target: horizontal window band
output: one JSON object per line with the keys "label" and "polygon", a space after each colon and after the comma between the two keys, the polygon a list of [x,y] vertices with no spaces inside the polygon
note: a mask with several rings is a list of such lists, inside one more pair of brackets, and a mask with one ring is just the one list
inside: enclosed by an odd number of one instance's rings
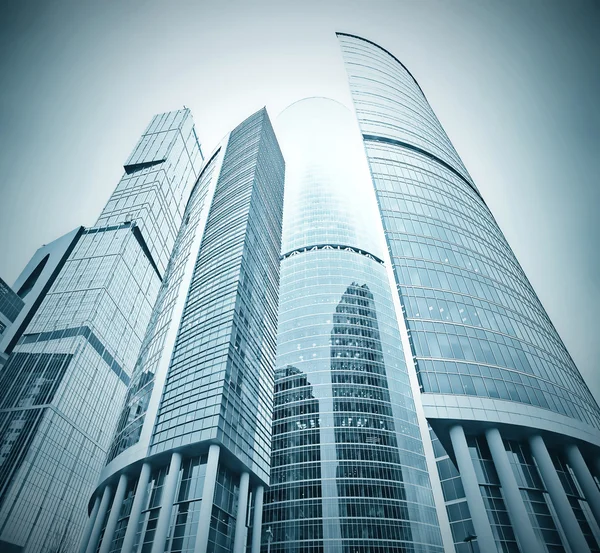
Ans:
{"label": "horizontal window band", "polygon": [[18,343],[21,344],[35,343],[79,336],[83,336],[110,367],[111,369],[127,387],[129,384],[130,378],[120,365],[88,326],[83,326],[46,332],[23,335]]}
{"label": "horizontal window band", "polygon": [[475,191],[479,197],[483,200],[479,192],[471,182],[467,179],[456,169],[442,159],[427,151],[414,145],[401,141],[381,136],[373,135],[363,134],[363,139],[367,141],[379,142],[405,148],[425,156],[434,161],[440,164],[450,171],[462,181]]}

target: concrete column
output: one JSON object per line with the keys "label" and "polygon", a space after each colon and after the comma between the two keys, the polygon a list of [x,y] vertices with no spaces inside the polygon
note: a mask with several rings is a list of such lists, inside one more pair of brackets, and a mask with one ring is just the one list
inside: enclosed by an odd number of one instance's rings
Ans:
{"label": "concrete column", "polygon": [[128,479],[126,474],[121,474],[113,500],[110,513],[103,536],[99,553],[108,553],[111,545],[121,509],[127,486]]}
{"label": "concrete column", "polygon": [[569,544],[573,551],[579,553],[590,553],[589,547],[581,530],[581,528],[574,514],[568,499],[542,437],[536,434],[529,439],[531,450],[542,478]]}
{"label": "concrete column", "polygon": [[107,485],[104,489],[98,512],[90,537],[89,541],[85,550],[85,553],[95,553],[98,543],[103,524],[112,494],[112,487]]}
{"label": "concrete column", "polygon": [[504,498],[510,519],[518,541],[520,550],[525,553],[545,553],[546,549],[540,542],[534,531],[511,466],[499,431],[495,428],[491,428],[486,431],[486,438],[502,488]]}
{"label": "concrete column", "polygon": [[141,469],[129,518],[121,550],[121,553],[132,553],[134,542],[137,532],[140,516],[144,506],[144,501],[146,498],[146,493],[151,471],[151,467],[149,463],[144,463]]}
{"label": "concrete column", "polygon": [[209,449],[204,485],[203,484],[202,498],[199,516],[198,527],[194,550],[194,553],[206,553],[207,550],[215,487],[218,471],[218,465],[220,450],[220,445],[212,444]]}
{"label": "concrete column", "polygon": [[567,446],[566,450],[567,460],[573,471],[598,524],[600,525],[600,491],[579,449],[575,444]]}
{"label": "concrete column", "polygon": [[455,425],[450,430],[450,437],[452,444],[472,520],[480,551],[487,553],[498,553],[483,499],[480,490],[472,460],[469,451],[463,428],[459,425]]}
{"label": "concrete column", "polygon": [[167,538],[171,516],[171,513],[177,487],[179,473],[181,466],[182,458],[180,453],[174,452],[172,455],[168,473],[165,480],[162,492],[161,506],[160,508],[155,535],[152,546],[151,553],[164,553],[165,549],[165,543]]}
{"label": "concrete column", "polygon": [[82,538],[80,547],[79,549],[79,553],[85,553],[91,534],[93,527],[95,523],[100,504],[100,496],[96,496],[92,510]]}
{"label": "concrete column", "polygon": [[254,495],[255,497],[254,502],[253,525],[252,536],[251,553],[260,553],[261,540],[262,534],[262,518],[263,508],[264,486],[260,485],[255,488]]}
{"label": "concrete column", "polygon": [[248,501],[249,483],[249,472],[243,472],[240,477],[240,482],[238,503],[238,507],[236,517],[236,523],[234,543],[233,553],[244,553],[246,542],[246,525]]}

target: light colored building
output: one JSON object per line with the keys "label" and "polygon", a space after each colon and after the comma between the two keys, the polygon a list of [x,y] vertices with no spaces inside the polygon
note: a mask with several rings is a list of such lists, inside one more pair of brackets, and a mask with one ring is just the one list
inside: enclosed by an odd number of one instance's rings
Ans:
{"label": "light colored building", "polygon": [[[283,158],[265,109],[259,110],[230,132],[204,165],[194,187],[164,280],[154,314],[142,347],[108,458],[90,502],[90,519],[79,550],[83,553],[136,552],[188,552],[243,553],[249,540],[255,553],[260,532],[264,486],[269,484],[272,404],[284,172]],[[249,538],[248,519],[258,530]]]}
{"label": "light colored building", "polygon": [[36,312],[78,240],[84,230],[82,226],[39,248],[32,257],[15,282],[13,288],[16,295],[22,306],[9,326],[0,335],[0,354],[4,354],[7,359]]}
{"label": "light colored building", "polygon": [[26,304],[12,328],[19,330],[8,337],[10,357],[0,376],[0,548],[33,553],[75,551],[86,521],[85,506],[102,468],[126,392],[183,215],[183,208],[198,174],[202,157],[188,109],[155,116],[124,167],[126,171],[94,227],[78,229],[39,250],[15,285]]}
{"label": "light colored building", "polygon": [[353,35],[338,33],[353,99],[381,215],[403,314],[402,327],[410,345],[409,364],[417,373],[422,391],[421,400],[432,432],[447,509],[457,552],[493,553],[584,553],[600,551],[600,488],[600,410],[485,203],[413,76],[394,55],[371,41]]}
{"label": "light colored building", "polygon": [[6,327],[0,331],[0,351],[10,355],[0,374],[0,551],[39,553],[267,553],[600,553],[600,411],[478,190],[413,76],[393,54],[365,38],[338,32],[356,117],[331,99],[309,99],[292,104],[278,120],[283,156],[264,108],[233,129],[204,163],[188,109],[156,116],[125,165],[125,173],[94,228],[79,228],[39,250],[15,284]]}
{"label": "light colored building", "polygon": [[385,256],[385,242],[359,132],[350,110],[333,100],[312,97],[293,104],[278,117],[277,128],[286,162],[286,180],[274,407],[271,485],[266,495],[264,522],[272,531],[271,553],[416,552],[443,553],[443,543],[422,439],[429,441],[424,419],[419,420],[403,352]]}

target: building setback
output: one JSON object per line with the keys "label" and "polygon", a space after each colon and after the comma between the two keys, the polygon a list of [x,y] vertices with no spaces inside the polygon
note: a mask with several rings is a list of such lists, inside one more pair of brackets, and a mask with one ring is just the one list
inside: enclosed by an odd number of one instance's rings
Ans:
{"label": "building setback", "polygon": [[125,173],[94,227],[76,230],[40,250],[19,279],[17,290],[25,299],[25,305],[7,336],[10,357],[0,376],[0,549],[36,553],[76,550],[86,521],[85,504],[97,481],[163,277],[165,269],[183,214],[183,207],[198,173],[201,157],[189,109],[155,116],[125,165]]}
{"label": "building setback", "polygon": [[204,165],[193,190],[140,355],[106,464],[90,502],[90,518],[81,545],[80,552],[139,551],[150,552],[205,551],[242,553],[248,540],[249,505],[253,505],[254,536],[260,537],[263,489],[269,482],[271,421],[283,197],[284,162],[266,111],[262,108],[233,130]]}
{"label": "building setback", "polygon": [[480,194],[412,75],[390,52],[361,37],[338,32],[357,118],[362,134],[403,312],[402,322],[422,390],[421,400],[432,432],[446,504],[457,552],[503,552],[539,553],[599,551],[600,493],[597,480],[600,475],[600,410]]}

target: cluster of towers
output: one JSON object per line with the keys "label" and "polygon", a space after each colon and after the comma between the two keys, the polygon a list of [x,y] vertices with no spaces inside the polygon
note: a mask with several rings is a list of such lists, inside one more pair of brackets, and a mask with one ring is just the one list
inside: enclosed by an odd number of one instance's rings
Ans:
{"label": "cluster of towers", "polygon": [[278,117],[276,135],[265,109],[258,110],[225,136],[210,156],[203,157],[189,109],[155,116],[124,166],[124,174],[94,226],[77,229],[39,249],[11,289],[0,281],[0,551],[10,553],[600,553],[600,411],[478,190],[412,75],[391,53],[364,38],[338,33],[355,113],[333,100],[315,97],[294,103]]}

